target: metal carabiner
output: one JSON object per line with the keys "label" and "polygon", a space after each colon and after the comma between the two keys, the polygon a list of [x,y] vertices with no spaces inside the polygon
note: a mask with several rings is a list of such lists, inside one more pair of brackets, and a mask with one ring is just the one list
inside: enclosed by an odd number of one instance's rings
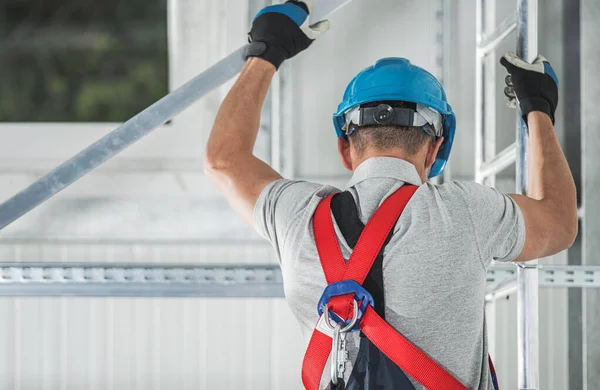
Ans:
{"label": "metal carabiner", "polygon": [[[342,322],[337,322],[333,325],[329,316],[329,309],[326,305],[324,309],[325,324],[333,331],[332,338],[332,343],[330,364],[331,380],[333,385],[337,385],[340,377],[343,377],[342,373],[348,358],[347,352],[344,347],[343,352],[340,349],[341,338],[354,327],[358,319],[358,304],[356,300],[353,300],[353,315],[349,324],[342,328]],[[341,362],[339,358],[340,352],[345,354]]]}
{"label": "metal carabiner", "polygon": [[330,362],[331,380],[334,385],[338,384],[339,373],[338,369],[339,365],[338,359],[340,339],[340,335],[342,331],[341,325],[337,322],[334,328],[333,327],[332,346],[331,357]]}
{"label": "metal carabiner", "polygon": [[[351,320],[349,324],[342,328],[340,332],[345,333],[351,330],[355,325],[357,321],[359,313],[358,308],[358,304],[356,300],[353,300],[353,315]],[[325,304],[324,312],[325,322],[328,327],[333,330],[338,325],[342,326],[337,322],[336,325],[332,325],[330,321],[329,310],[328,306]]]}

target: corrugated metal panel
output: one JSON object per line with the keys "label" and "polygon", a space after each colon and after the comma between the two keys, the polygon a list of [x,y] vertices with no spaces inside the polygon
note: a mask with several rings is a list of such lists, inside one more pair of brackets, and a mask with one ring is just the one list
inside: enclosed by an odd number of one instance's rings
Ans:
{"label": "corrugated metal panel", "polygon": [[252,389],[301,388],[299,373],[303,346],[298,336],[300,331],[283,300],[253,300],[241,301],[217,299],[205,300],[179,299],[167,300],[43,298],[0,299],[0,345],[0,389]]}
{"label": "corrugated metal panel", "polygon": [[[303,345],[299,338],[299,329],[284,300],[170,299],[8,298],[2,298],[0,302],[0,389],[258,389],[279,388],[288,382],[300,386],[299,371]],[[72,243],[0,244],[0,261],[53,262],[207,263],[276,263],[274,253],[268,244],[210,242],[206,244],[184,243],[76,243]]]}

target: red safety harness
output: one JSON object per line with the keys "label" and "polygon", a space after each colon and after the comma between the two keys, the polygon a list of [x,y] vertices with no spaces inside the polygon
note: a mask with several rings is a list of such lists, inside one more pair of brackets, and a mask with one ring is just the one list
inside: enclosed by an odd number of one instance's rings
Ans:
{"label": "red safety harness", "polygon": [[[330,210],[333,195],[328,196],[319,205],[313,218],[313,224],[315,240],[322,267],[329,287],[339,282],[352,281],[362,285],[387,237],[392,230],[405,207],[418,187],[410,185],[404,185],[384,201],[368,222],[358,240],[348,262],[344,260],[335,231]],[[376,313],[371,304],[359,312],[358,328],[376,347],[407,374],[429,390],[466,390],[467,388],[437,363],[397,331]],[[325,367],[332,348],[332,337],[322,331],[317,323],[309,343],[302,366],[302,381],[307,390],[318,390]],[[332,295],[325,305],[347,323],[353,315],[354,300],[358,294],[346,292],[342,295]],[[319,320],[323,320],[323,314]]]}

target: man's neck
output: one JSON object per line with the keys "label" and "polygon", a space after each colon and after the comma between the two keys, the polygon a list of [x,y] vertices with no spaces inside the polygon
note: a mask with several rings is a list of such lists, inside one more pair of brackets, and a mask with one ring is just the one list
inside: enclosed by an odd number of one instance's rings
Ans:
{"label": "man's neck", "polygon": [[401,150],[389,150],[387,151],[367,151],[359,157],[358,156],[353,159],[353,167],[354,171],[360,164],[371,158],[378,157],[386,157],[397,158],[408,162],[412,164],[415,168],[421,179],[423,183],[427,180],[427,176],[424,171],[422,160],[425,158],[417,154],[413,156],[408,156]]}

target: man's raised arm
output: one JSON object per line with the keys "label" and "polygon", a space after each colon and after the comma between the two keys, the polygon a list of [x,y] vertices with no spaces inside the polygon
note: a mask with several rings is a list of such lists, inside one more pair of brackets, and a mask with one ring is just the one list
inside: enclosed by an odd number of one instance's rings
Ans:
{"label": "man's raised arm", "polygon": [[261,110],[269,87],[274,74],[283,61],[292,57],[308,47],[319,34],[327,30],[329,26],[328,21],[321,21],[312,26],[308,24],[310,8],[310,1],[289,1],[284,4],[267,7],[260,11],[254,20],[249,35],[250,43],[246,52],[248,60],[241,74],[221,105],[210,136],[204,158],[205,171],[208,177],[214,181],[236,211],[252,226],[253,222],[253,210],[257,199],[267,184],[282,177],[269,166],[254,156],[253,151],[260,123]]}
{"label": "man's raised arm", "polygon": [[252,226],[254,205],[263,188],[269,183],[280,178],[280,175],[267,164],[253,155],[253,151],[259,127],[261,110],[267,92],[276,69],[273,65],[259,58],[250,58],[237,81],[221,105],[210,136],[204,158],[205,172],[224,194],[232,206]]}

